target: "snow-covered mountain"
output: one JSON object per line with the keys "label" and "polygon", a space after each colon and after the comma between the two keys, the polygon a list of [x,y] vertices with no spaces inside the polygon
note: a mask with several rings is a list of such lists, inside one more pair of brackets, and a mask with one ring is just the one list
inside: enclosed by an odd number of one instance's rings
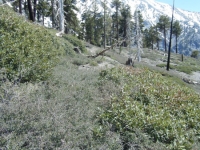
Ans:
{"label": "snow-covered mountain", "polygon": [[[174,13],[174,19],[179,21],[182,26],[183,31],[178,40],[179,40],[178,43],[179,53],[183,53],[186,55],[190,55],[192,50],[200,50],[200,13],[198,12],[191,12],[186,10],[178,9],[180,8],[175,8]],[[168,4],[164,3],[158,2],[155,0],[122,0],[123,3],[128,4],[131,8],[132,13],[134,13],[136,9],[141,11],[144,21],[145,27],[147,28],[157,23],[160,16],[162,15],[166,15],[170,17],[171,19],[172,13],[172,6]],[[92,2],[94,2],[94,0],[82,0],[76,4],[80,10],[80,13],[84,11],[85,9],[89,9],[92,8]],[[100,12],[102,9],[101,4],[101,0],[97,0],[97,2]],[[111,3],[112,0],[107,0],[107,6],[109,7]],[[109,9],[111,11],[115,11],[110,8]],[[163,45],[161,41],[161,46]],[[173,42],[174,46],[175,42]]]}
{"label": "snow-covered mountain", "polygon": [[[178,40],[180,40],[178,42],[179,52],[186,54],[186,55],[190,55],[192,50],[200,49],[200,13],[196,12],[192,12],[184,10],[177,8],[175,8],[174,13],[174,19],[179,21],[182,27],[183,31]],[[172,13],[172,7],[171,5],[155,1],[156,0],[130,0],[132,10],[139,9],[141,12],[145,21],[145,26],[148,27],[157,23],[160,15],[166,15],[170,17],[171,19]],[[136,8],[132,8],[133,4],[137,4],[133,6]],[[174,46],[175,42],[173,42]]]}

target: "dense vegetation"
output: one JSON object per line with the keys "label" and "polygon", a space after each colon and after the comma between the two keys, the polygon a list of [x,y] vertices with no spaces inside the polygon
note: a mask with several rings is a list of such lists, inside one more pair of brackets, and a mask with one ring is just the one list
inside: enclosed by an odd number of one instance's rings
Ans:
{"label": "dense vegetation", "polygon": [[[0,149],[51,149],[140,149],[152,150],[169,149],[197,149],[200,147],[199,136],[200,131],[199,102],[200,97],[192,90],[188,88],[181,82],[176,82],[166,76],[164,77],[159,73],[142,68],[122,67],[104,70],[98,69],[96,66],[104,60],[103,58],[90,59],[84,55],[80,54],[75,54],[73,50],[74,46],[80,48],[81,52],[85,52],[86,50],[83,42],[71,35],[64,35],[61,37],[55,37],[56,30],[48,30],[40,26],[28,22],[22,17],[13,13],[8,7],[0,7],[0,80]],[[83,66],[90,65],[89,69]],[[122,58],[121,54],[116,56]]]}
{"label": "dense vegetation", "polygon": [[[199,137],[200,127],[199,123],[200,119],[199,115],[200,111],[200,107],[199,102],[200,98],[199,95],[192,91],[188,88],[178,84],[175,82],[170,80],[158,73],[143,69],[141,71],[140,69],[134,70],[127,68],[124,69],[121,68],[117,69],[113,69],[109,71],[102,71],[100,79],[102,85],[109,80],[111,80],[116,84],[121,84],[121,92],[116,95],[113,95],[109,107],[100,116],[102,125],[106,125],[110,123],[112,127],[111,127],[115,132],[119,132],[121,136],[125,139],[124,143],[131,143],[125,147],[131,148],[129,147],[135,142],[131,140],[131,136],[135,133],[135,129],[139,129],[150,136],[150,139],[154,141],[154,142],[158,141],[164,143],[168,149],[190,149],[193,147],[193,143],[196,142]],[[103,134],[98,133],[101,137]]]}
{"label": "dense vegetation", "polygon": [[49,31],[40,26],[37,26],[27,21],[22,17],[18,15],[12,11],[7,7],[0,7],[0,61],[0,67],[8,79],[13,79],[21,81],[21,82],[30,81],[42,80],[47,78],[51,72],[52,67],[56,65],[59,55],[63,54],[63,51],[59,45],[57,39],[51,35]]}

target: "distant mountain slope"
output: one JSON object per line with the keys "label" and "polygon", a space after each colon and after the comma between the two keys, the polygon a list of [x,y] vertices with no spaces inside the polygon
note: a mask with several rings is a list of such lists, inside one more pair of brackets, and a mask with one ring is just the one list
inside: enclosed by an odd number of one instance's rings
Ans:
{"label": "distant mountain slope", "polygon": [[[175,20],[178,20],[182,26],[183,30],[181,35],[178,40],[178,45],[179,53],[183,53],[186,55],[190,55],[192,50],[200,50],[200,13],[198,12],[192,12],[184,10],[177,8],[175,8],[174,15]],[[172,11],[172,6],[168,4],[155,1],[156,0],[124,0],[121,2],[123,2],[130,5],[133,14],[136,9],[140,10],[143,16],[144,20],[145,27],[149,27],[156,24],[160,15],[168,15],[171,19]],[[87,9],[91,9],[92,0],[84,0],[86,1],[81,1],[77,3],[77,7],[78,6],[80,10],[80,14],[79,15]],[[109,7],[110,11],[112,11],[112,9],[110,6],[112,0],[108,0],[107,6]],[[99,6],[99,11],[103,10],[102,9],[100,0],[97,1],[97,2]],[[159,45],[163,46],[162,41]],[[173,42],[173,47],[175,43],[176,42]]]}

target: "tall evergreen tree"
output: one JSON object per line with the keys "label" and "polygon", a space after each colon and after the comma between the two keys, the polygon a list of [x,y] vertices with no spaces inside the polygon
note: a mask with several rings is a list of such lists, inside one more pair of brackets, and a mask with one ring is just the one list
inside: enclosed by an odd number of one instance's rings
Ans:
{"label": "tall evergreen tree", "polygon": [[114,8],[115,8],[115,13],[114,17],[113,17],[115,22],[116,28],[116,38],[118,42],[119,36],[119,12],[121,5],[121,4],[120,0],[113,0],[111,4],[111,7]]}
{"label": "tall evergreen tree", "polygon": [[147,29],[146,28],[143,32],[143,47],[147,48],[151,46],[150,40],[148,39],[150,39],[149,30]]}
{"label": "tall evergreen tree", "polygon": [[79,22],[77,17],[77,13],[75,13],[79,10],[78,9],[76,6],[76,0],[65,0],[64,3],[64,9],[65,25],[66,25],[65,28],[65,33],[69,33],[71,29],[74,32],[78,32],[79,26]]}
{"label": "tall evergreen tree", "polygon": [[155,28],[157,35],[158,33],[156,41],[157,45],[157,49],[159,50],[160,48],[159,43],[161,39],[160,40],[158,29],[159,31],[158,23],[157,25],[156,23]]}
{"label": "tall evergreen tree", "polygon": [[177,42],[178,38],[180,35],[182,31],[181,25],[180,25],[179,21],[175,21],[173,24],[173,28],[172,32],[175,36],[176,40],[176,53],[178,53]]}
{"label": "tall evergreen tree", "polygon": [[141,32],[143,33],[144,23],[143,17],[140,11],[137,11],[138,14],[139,24]]}
{"label": "tall evergreen tree", "polygon": [[91,12],[89,11],[87,12],[86,12],[82,15],[82,19],[84,23],[85,31],[85,40],[92,44],[95,44],[94,39],[94,25],[95,27],[94,23],[95,25],[94,21],[94,18]]}
{"label": "tall evergreen tree", "polygon": [[169,17],[165,16],[166,15],[161,15],[159,19],[159,20],[158,24],[157,24],[161,32],[163,32],[164,37],[165,51],[166,53],[167,49],[166,36],[168,29],[169,31],[170,25],[170,21]]}
{"label": "tall evergreen tree", "polygon": [[[40,17],[39,16],[42,16],[43,26],[44,24],[44,17],[45,17],[49,16],[50,12],[50,7],[49,3],[45,0],[40,0],[36,7],[36,9],[38,14],[38,20]],[[36,12],[35,13],[36,15]]]}
{"label": "tall evergreen tree", "polygon": [[103,12],[104,10],[103,15],[104,13],[103,18],[103,23],[104,33],[102,34],[104,34],[103,38],[103,42],[104,48],[105,50],[106,44],[106,21],[107,7],[107,1],[105,0],[102,2]]}
{"label": "tall evergreen tree", "polygon": [[154,45],[153,47],[154,43],[156,43],[158,39],[159,39],[157,29],[156,31],[156,26],[151,26],[153,27],[150,27],[149,31],[149,35],[150,39],[149,39],[151,42],[151,47],[153,51],[153,49]]}
{"label": "tall evergreen tree", "polygon": [[153,51],[154,44],[157,42],[158,38],[159,40],[159,35],[156,29],[156,26],[151,26],[148,31],[148,29],[145,29],[143,33],[144,37],[143,41],[144,41],[143,45],[146,47],[150,48],[150,46]]}
{"label": "tall evergreen tree", "polygon": [[[122,5],[122,7],[120,11],[121,13],[120,21],[119,24],[120,24],[119,33],[123,38],[126,38],[127,36],[127,29],[129,20],[127,20],[131,18],[131,14],[130,7],[129,5]],[[125,42],[123,44],[126,48],[127,44],[126,42]]]}
{"label": "tall evergreen tree", "polygon": [[51,14],[52,22],[52,27],[55,28],[57,27],[56,18],[56,6],[57,8],[56,4],[56,0],[51,0],[51,10],[52,16]]}

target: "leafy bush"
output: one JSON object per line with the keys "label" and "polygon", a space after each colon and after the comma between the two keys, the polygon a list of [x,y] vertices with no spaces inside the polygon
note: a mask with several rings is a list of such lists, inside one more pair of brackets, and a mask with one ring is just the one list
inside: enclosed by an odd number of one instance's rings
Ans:
{"label": "leafy bush", "polygon": [[79,47],[81,51],[81,52],[85,53],[83,52],[86,52],[86,50],[85,46],[82,41],[72,35],[67,34],[67,35],[62,36],[66,39],[72,44],[76,47]]}
{"label": "leafy bush", "polygon": [[164,77],[159,73],[156,73],[145,69],[143,70],[134,70],[128,69],[121,68],[117,69],[113,69],[109,71],[103,71],[100,75],[100,82],[106,82],[109,80],[111,80],[117,84],[121,84],[122,88],[120,94],[113,96],[110,106],[100,116],[101,123],[104,125],[108,124],[112,124],[112,130],[118,132],[126,139],[135,129],[139,129],[150,136],[151,140],[155,142],[159,141],[163,143],[170,149],[191,149],[193,145],[195,139],[198,138],[200,131],[200,118],[198,114],[200,113],[200,106],[199,99],[200,101],[200,96],[190,89],[182,86],[171,80]]}
{"label": "leafy bush", "polygon": [[[62,37],[57,37],[56,40],[57,38],[57,43],[56,43],[55,42],[54,47],[55,45],[56,44],[57,49],[60,49],[61,51],[65,51],[66,55],[74,56],[75,54],[73,43],[72,45],[69,41]],[[58,31],[54,29],[48,29],[48,30],[51,34],[51,35],[55,37],[55,36]]]}
{"label": "leafy bush", "polygon": [[51,72],[52,67],[56,65],[58,58],[59,54],[62,54],[62,51],[60,51],[57,43],[57,39],[52,36],[47,30],[42,27],[38,26],[28,22],[23,18],[19,16],[7,7],[0,7],[0,64],[0,68],[4,68],[6,74],[8,79],[16,79],[22,82],[31,81],[42,80],[47,78]]}
{"label": "leafy bush", "polygon": [[90,64],[92,66],[98,66],[98,63],[95,61],[91,61]]}
{"label": "leafy bush", "polygon": [[196,58],[198,57],[199,51],[197,50],[193,51],[192,52],[191,57]]}

